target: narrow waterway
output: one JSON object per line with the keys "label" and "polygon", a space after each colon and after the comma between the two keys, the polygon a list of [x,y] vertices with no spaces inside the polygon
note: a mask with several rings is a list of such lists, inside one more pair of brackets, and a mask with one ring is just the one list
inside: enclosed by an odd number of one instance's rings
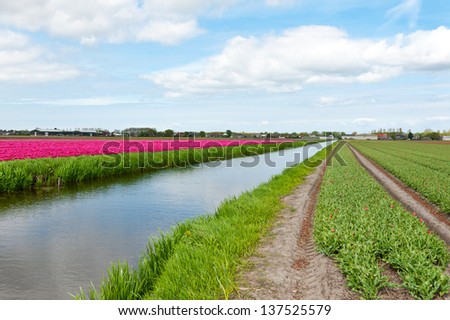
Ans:
{"label": "narrow waterway", "polygon": [[122,177],[108,181],[58,190],[45,190],[9,195],[0,193],[0,299],[71,299],[69,293],[76,293],[80,286],[87,290],[91,282],[97,285],[112,261],[127,259],[133,266],[148,242],[148,237],[170,229],[176,223],[199,215],[213,213],[218,205],[226,198],[252,189],[287,167],[300,162],[306,157],[311,156],[324,147],[325,143],[300,148],[265,154],[258,156],[234,159],[222,162],[206,163],[190,168],[163,170],[147,174]]}

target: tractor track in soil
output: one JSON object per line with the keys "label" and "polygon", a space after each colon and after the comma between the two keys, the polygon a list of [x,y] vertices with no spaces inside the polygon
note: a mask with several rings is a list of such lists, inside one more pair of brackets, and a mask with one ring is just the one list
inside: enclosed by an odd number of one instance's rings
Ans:
{"label": "tractor track in soil", "polygon": [[[314,171],[294,192],[283,199],[287,207],[281,211],[278,219],[269,236],[263,239],[255,254],[248,260],[248,268],[240,272],[240,285],[236,298],[241,299],[274,300],[337,300],[360,299],[359,295],[346,286],[345,276],[341,273],[333,259],[317,251],[312,234],[314,212],[320,187],[327,164],[327,160]],[[450,238],[450,219],[437,208],[383,169],[350,146],[350,148],[365,169],[398,201],[408,210],[423,218],[430,228],[440,236],[448,245]],[[397,300],[413,299],[405,288],[384,288],[379,294],[380,299]],[[399,276],[391,267],[385,265],[385,273],[393,283],[401,283]],[[446,274],[450,276],[450,266],[446,269]],[[450,299],[449,293],[442,299]]]}
{"label": "tractor track in soil", "polygon": [[341,300],[358,299],[358,295],[346,286],[345,276],[340,272],[334,260],[321,253],[318,253],[312,235],[313,219],[317,198],[327,162],[325,161],[297,187],[295,191],[283,199],[286,206],[281,212],[269,236],[263,239],[256,253],[248,260],[250,267],[240,273],[241,280],[238,295],[238,299],[277,300]]}

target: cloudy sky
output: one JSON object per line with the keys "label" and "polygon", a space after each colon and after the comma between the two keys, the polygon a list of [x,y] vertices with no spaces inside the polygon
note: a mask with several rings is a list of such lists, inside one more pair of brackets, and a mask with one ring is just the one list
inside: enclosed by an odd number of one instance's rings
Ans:
{"label": "cloudy sky", "polygon": [[380,128],[399,128],[419,131],[429,128],[436,130],[450,130],[450,2],[446,0],[421,1],[416,0],[92,0],[0,0],[0,129],[32,129],[36,127],[81,128],[101,127],[112,130],[135,126],[155,127],[159,130],[224,130],[261,132],[268,131],[292,132],[329,130],[367,132]]}

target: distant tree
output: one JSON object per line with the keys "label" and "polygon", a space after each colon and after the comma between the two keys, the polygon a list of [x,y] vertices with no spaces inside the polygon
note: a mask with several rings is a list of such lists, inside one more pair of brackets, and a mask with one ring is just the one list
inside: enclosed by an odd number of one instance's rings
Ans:
{"label": "distant tree", "polygon": [[[137,130],[137,136],[142,137],[153,137],[157,135],[158,133],[156,129],[152,128],[141,128]],[[129,135],[133,135],[132,133]]]}
{"label": "distant tree", "polygon": [[14,133],[17,135],[24,135],[22,136],[30,135],[30,132],[27,130],[19,130]]}
{"label": "distant tree", "polygon": [[428,136],[433,140],[440,140],[440,134],[437,132],[432,132],[427,134],[424,136]]}
{"label": "distant tree", "polygon": [[410,130],[408,134],[408,139],[411,140],[415,137],[414,136],[412,132]]}
{"label": "distant tree", "polygon": [[206,137],[206,132],[204,131],[200,131],[199,134],[200,137]]}
{"label": "distant tree", "polygon": [[174,131],[170,129],[168,129],[164,131],[164,135],[167,137],[173,137],[174,135]]}
{"label": "distant tree", "polygon": [[319,134],[319,132],[317,131],[313,131],[312,130],[311,135],[318,136]]}
{"label": "distant tree", "polygon": [[232,131],[228,129],[227,131],[226,129],[226,134],[229,139],[232,135]]}
{"label": "distant tree", "polygon": [[340,139],[342,138],[342,134],[343,135],[346,133],[338,132],[333,132],[332,134],[335,138]]}

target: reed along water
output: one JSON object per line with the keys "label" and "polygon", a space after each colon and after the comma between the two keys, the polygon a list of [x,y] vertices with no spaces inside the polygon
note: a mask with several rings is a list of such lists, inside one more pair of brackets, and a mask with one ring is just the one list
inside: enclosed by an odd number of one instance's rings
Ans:
{"label": "reed along water", "polygon": [[147,245],[148,237],[167,231],[178,222],[204,214],[212,214],[220,203],[228,197],[236,196],[269,180],[273,175],[281,173],[286,167],[299,163],[306,157],[311,157],[327,144],[321,143],[300,148],[275,152],[252,157],[238,158],[220,162],[206,163],[187,168],[170,169],[139,175],[132,175],[84,185],[10,194],[0,194],[0,299],[71,299],[70,293],[78,293],[80,286],[87,292],[91,282],[98,285],[111,263],[126,259],[132,265],[136,265],[138,258]]}

